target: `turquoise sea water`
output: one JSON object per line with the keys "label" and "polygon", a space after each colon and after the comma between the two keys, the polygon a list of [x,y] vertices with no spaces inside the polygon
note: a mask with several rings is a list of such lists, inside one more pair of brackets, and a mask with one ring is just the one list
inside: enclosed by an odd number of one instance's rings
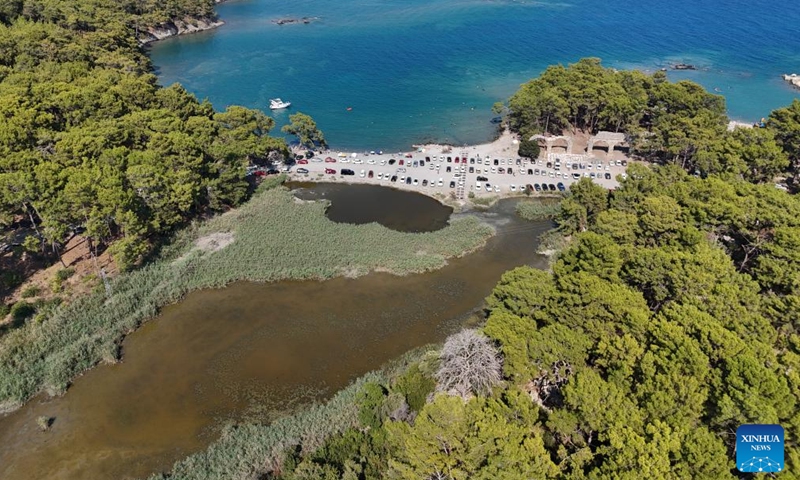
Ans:
{"label": "turquoise sea water", "polygon": [[[233,0],[218,7],[218,13],[228,24],[216,30],[156,42],[150,51],[162,84],[179,82],[200,98],[208,98],[218,110],[234,103],[268,110],[269,98],[280,97],[293,103],[290,110],[273,113],[280,127],[292,112],[301,111],[314,116],[332,146],[347,149],[406,149],[413,143],[432,140],[458,144],[484,142],[493,136],[491,105],[510,96],[520,85],[553,63],[570,63],[587,56],[601,57],[606,66],[653,71],[677,62],[696,64],[700,71],[670,71],[670,79],[691,79],[726,96],[730,117],[753,122],[800,96],[779,77],[784,73],[800,72],[800,3],[759,0],[614,0],[520,1],[501,0]],[[270,20],[287,16],[320,16],[320,21],[307,25],[273,25]]]}

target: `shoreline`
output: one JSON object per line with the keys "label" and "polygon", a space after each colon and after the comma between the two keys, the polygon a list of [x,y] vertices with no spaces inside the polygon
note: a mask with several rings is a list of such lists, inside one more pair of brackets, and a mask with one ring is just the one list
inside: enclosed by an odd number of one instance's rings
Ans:
{"label": "shoreline", "polygon": [[226,23],[217,17],[187,17],[182,19],[174,19],[156,26],[147,28],[144,32],[140,32],[137,36],[137,40],[141,46],[145,46],[154,42],[177,36],[201,32],[211,30],[220,27]]}

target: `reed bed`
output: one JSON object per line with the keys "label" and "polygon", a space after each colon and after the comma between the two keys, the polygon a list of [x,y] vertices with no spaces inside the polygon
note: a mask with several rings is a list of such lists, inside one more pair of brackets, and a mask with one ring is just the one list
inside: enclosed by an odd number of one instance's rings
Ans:
{"label": "reed bed", "polygon": [[526,199],[518,202],[515,208],[517,215],[526,220],[533,221],[551,219],[555,218],[559,214],[561,209],[561,205],[559,200],[547,199]]}
{"label": "reed bed", "polygon": [[[103,291],[88,295],[55,309],[54,313],[38,321],[31,321],[0,339],[0,411],[12,411],[43,389],[52,395],[65,391],[72,379],[100,362],[116,362],[121,340],[166,305],[176,302],[191,290],[220,287],[237,280],[262,281],[324,279],[345,275],[355,276],[378,270],[400,275],[423,272],[445,266],[447,258],[462,255],[481,247],[494,231],[474,217],[459,218],[440,231],[424,233],[404,233],[394,231],[377,224],[359,225],[338,224],[327,219],[324,213],[327,205],[321,202],[300,202],[283,187],[259,193],[249,202],[238,209],[191,226],[178,233],[155,260],[138,270],[121,275],[111,282],[112,295],[108,299]],[[202,240],[221,233],[232,234],[233,242],[221,249],[201,248]]]}

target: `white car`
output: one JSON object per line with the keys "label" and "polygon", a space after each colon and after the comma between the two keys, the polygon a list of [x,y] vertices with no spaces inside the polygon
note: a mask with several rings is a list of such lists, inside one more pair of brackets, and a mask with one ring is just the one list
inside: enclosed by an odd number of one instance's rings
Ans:
{"label": "white car", "polygon": [[492,190],[492,189],[491,185],[487,183],[486,186],[486,188],[487,192],[491,192]]}
{"label": "white car", "polygon": [[320,157],[314,157],[310,159],[310,162],[318,163],[323,162],[323,159]]}
{"label": "white car", "polygon": [[513,192],[517,191],[516,190],[516,188],[515,184],[511,184],[510,186],[510,190]]}
{"label": "white car", "polygon": [[443,179],[441,178],[439,178],[437,184],[437,186],[441,187],[442,185],[443,187]]}
{"label": "white car", "polygon": [[366,174],[365,170],[361,169],[363,170],[360,170],[360,177],[364,178],[366,175]]}
{"label": "white car", "polygon": [[381,160],[380,163],[381,166],[385,166],[386,164],[386,160]]}
{"label": "white car", "polygon": [[357,158],[353,160],[353,163],[356,164],[362,164],[363,162],[363,160],[359,158]]}
{"label": "white car", "polygon": [[400,183],[404,183],[406,178],[404,175],[400,177],[399,181]]}
{"label": "white car", "polygon": [[377,179],[379,180],[383,179],[383,174],[382,172],[378,172],[377,175]]}
{"label": "white car", "polygon": [[628,178],[627,177],[627,175],[624,171],[622,174],[621,172],[621,177],[624,179]]}
{"label": "white car", "polygon": [[417,184],[418,186],[418,181],[415,177],[415,179],[413,179],[412,184],[416,186]]}
{"label": "white car", "polygon": [[374,159],[368,159],[367,162],[367,164],[374,165],[376,163]]}
{"label": "white car", "polygon": [[605,171],[610,171],[610,167],[608,166],[606,166],[605,169]]}
{"label": "white car", "polygon": [[500,191],[500,187],[499,185],[495,185],[494,187],[494,191],[497,193],[500,193],[501,189]]}
{"label": "white car", "polygon": [[345,157],[343,158],[341,158],[340,162],[343,163],[350,163],[350,162],[349,158]]}
{"label": "white car", "polygon": [[491,167],[491,173],[494,174],[498,171],[497,170],[495,167]]}
{"label": "white car", "polygon": [[482,188],[480,182],[476,182],[476,190],[480,190]]}
{"label": "white car", "polygon": [[555,178],[555,176],[553,172],[550,172],[549,175],[550,178]]}

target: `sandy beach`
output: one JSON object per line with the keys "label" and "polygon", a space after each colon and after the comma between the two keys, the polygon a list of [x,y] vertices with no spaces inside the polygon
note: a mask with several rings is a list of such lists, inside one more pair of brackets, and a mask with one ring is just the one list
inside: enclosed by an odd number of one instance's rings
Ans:
{"label": "sandy beach", "polygon": [[[440,200],[448,200],[466,203],[472,198],[486,199],[493,197],[524,196],[526,185],[554,185],[556,190],[544,189],[531,195],[556,194],[560,182],[566,189],[580,177],[596,175],[592,180],[606,188],[612,189],[618,186],[617,175],[624,174],[626,168],[616,163],[628,160],[621,152],[615,151],[610,156],[605,152],[594,150],[592,155],[567,154],[564,148],[556,149],[547,157],[543,150],[536,162],[518,158],[517,136],[506,132],[491,143],[461,147],[434,144],[415,145],[413,149],[403,152],[350,152],[330,150],[319,154],[313,159],[292,166],[289,172],[290,178],[295,181],[326,182],[381,185],[425,194]],[[585,142],[576,137],[574,151],[585,150]],[[354,171],[355,175],[341,175],[342,168]],[[488,180],[477,181],[478,175]],[[335,170],[335,173],[326,173],[326,169]],[[406,178],[411,178],[411,183],[406,183]],[[325,162],[326,158],[336,160]],[[606,172],[612,178],[606,179]]]}

